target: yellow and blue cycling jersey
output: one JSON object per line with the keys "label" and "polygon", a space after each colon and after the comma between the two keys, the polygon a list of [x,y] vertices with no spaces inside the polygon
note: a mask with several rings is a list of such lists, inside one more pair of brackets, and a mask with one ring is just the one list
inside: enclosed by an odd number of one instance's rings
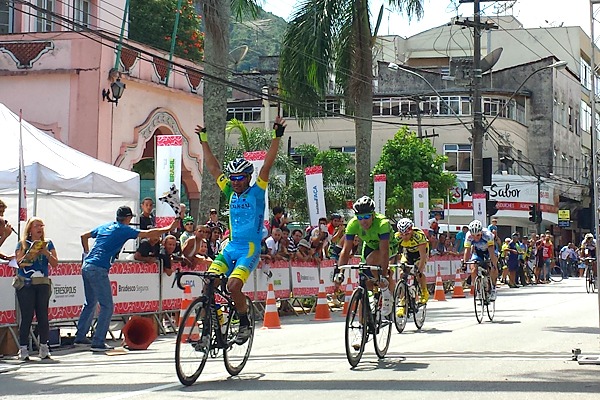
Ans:
{"label": "yellow and blue cycling jersey", "polygon": [[264,225],[265,193],[268,183],[258,177],[256,183],[239,195],[232,189],[231,181],[222,173],[217,180],[218,185],[225,195],[229,203],[230,217],[229,221],[230,231],[230,239],[227,245],[211,264],[208,271],[221,274],[222,273],[229,277],[239,278],[245,283],[251,273],[256,267],[260,259],[260,243],[262,239]]}

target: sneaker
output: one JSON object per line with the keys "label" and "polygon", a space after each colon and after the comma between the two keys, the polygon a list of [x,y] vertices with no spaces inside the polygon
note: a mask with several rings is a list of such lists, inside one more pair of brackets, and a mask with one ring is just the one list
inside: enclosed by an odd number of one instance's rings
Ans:
{"label": "sneaker", "polygon": [[51,354],[50,353],[49,346],[46,344],[42,344],[40,345],[39,354],[39,358],[42,359],[50,359]]}
{"label": "sneaker", "polygon": [[496,290],[494,290],[496,289],[492,290],[490,294],[489,301],[493,301],[492,302],[496,300]]}
{"label": "sneaker", "polygon": [[381,291],[382,299],[382,303],[381,312],[383,316],[388,316],[392,311],[392,296],[389,290],[387,289]]}
{"label": "sneaker", "polygon": [[252,333],[252,330],[250,326],[240,326],[238,333],[236,336],[235,340],[236,344],[241,345],[245,343],[250,337]]}
{"label": "sneaker", "polygon": [[97,345],[93,345],[92,344],[91,351],[96,352],[103,352],[111,350],[114,350],[114,347],[104,343],[105,344]]}
{"label": "sneaker", "polygon": [[26,346],[20,346],[19,350],[18,357],[20,361],[28,361],[29,359],[28,347]]}
{"label": "sneaker", "polygon": [[92,344],[90,339],[86,338],[84,338],[80,340],[75,339],[74,344],[76,346],[88,346]]}

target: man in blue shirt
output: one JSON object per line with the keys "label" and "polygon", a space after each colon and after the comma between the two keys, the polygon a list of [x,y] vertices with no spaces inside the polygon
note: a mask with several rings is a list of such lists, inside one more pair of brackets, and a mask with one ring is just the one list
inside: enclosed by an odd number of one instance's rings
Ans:
{"label": "man in blue shirt", "polygon": [[[91,351],[102,351],[111,350],[113,347],[105,343],[106,336],[113,313],[113,303],[111,286],[108,276],[110,268],[127,240],[141,238],[157,238],[179,226],[179,219],[175,219],[169,227],[141,230],[129,226],[134,215],[130,207],[126,206],[120,206],[116,214],[116,221],[101,225],[92,230],[81,235],[81,241],[83,249],[83,259],[82,274],[84,286],[85,302],[79,318],[75,340],[75,344],[84,345],[91,344]],[[93,319],[97,304],[100,304],[100,310],[94,335],[91,342],[86,337]],[[89,238],[95,238],[93,246],[89,249]]]}
{"label": "man in blue shirt", "polygon": [[230,233],[230,240],[208,269],[216,274],[224,274],[229,278],[227,284],[239,316],[240,326],[236,340],[238,344],[243,344],[249,338],[252,333],[249,320],[247,314],[248,310],[245,296],[242,291],[243,286],[259,262],[263,234],[266,230],[264,226],[265,192],[267,188],[270,170],[276,158],[280,142],[285,130],[285,121],[277,115],[272,132],[272,141],[265,157],[263,165],[254,184],[249,185],[255,168],[250,162],[242,158],[238,158],[229,162],[225,174],[221,169],[220,163],[213,154],[208,143],[208,137],[205,128],[197,126],[196,132],[199,136],[204,154],[206,167],[211,175],[216,179],[218,185],[228,201],[230,213],[229,219]]}
{"label": "man in blue shirt", "polygon": [[466,236],[468,232],[468,226],[462,226],[462,229],[456,235],[455,240],[456,252],[459,253],[463,253],[464,247],[464,242],[466,238]]}

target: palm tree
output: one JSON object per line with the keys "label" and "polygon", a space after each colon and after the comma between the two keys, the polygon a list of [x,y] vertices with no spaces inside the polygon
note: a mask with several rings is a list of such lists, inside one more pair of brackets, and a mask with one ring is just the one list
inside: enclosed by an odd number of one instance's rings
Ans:
{"label": "palm tree", "polygon": [[[229,44],[230,38],[229,25],[232,14],[240,21],[245,14],[255,18],[258,12],[258,5],[261,0],[197,0],[202,8],[205,35],[204,40],[204,69],[208,76],[229,77],[228,67],[229,59]],[[227,99],[227,88],[224,84],[206,79],[204,83],[204,123],[209,133],[208,139],[212,150],[217,159],[222,162],[225,150],[225,138]],[[210,208],[219,208],[220,192],[211,174],[203,174],[202,180],[201,199],[199,206],[199,215],[201,219],[207,215]]]}
{"label": "palm tree", "polygon": [[[280,83],[282,95],[289,101],[301,122],[311,121],[316,112],[310,106],[323,101],[328,92],[330,77],[334,74],[337,93],[345,98],[347,109],[355,118],[356,158],[356,197],[369,194],[373,88],[372,83],[372,49],[382,13],[383,5],[380,11],[376,30],[372,31],[370,22],[369,0],[302,0],[297,6],[283,41],[280,63]],[[399,12],[405,12],[409,18],[413,16],[420,18],[423,13],[423,0],[388,0],[390,6]]]}

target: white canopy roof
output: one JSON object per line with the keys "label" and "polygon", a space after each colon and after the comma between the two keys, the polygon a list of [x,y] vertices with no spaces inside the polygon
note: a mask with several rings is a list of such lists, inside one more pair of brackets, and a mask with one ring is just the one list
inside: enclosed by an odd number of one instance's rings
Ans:
{"label": "white canopy roof", "polygon": [[[27,191],[42,190],[47,190],[51,192],[63,192],[97,194],[108,194],[138,200],[140,183],[138,174],[103,162],[69,147],[23,120],[22,131]],[[17,189],[18,185],[19,157],[19,117],[9,110],[4,104],[0,103],[0,141],[4,153],[0,157],[0,189]]]}

